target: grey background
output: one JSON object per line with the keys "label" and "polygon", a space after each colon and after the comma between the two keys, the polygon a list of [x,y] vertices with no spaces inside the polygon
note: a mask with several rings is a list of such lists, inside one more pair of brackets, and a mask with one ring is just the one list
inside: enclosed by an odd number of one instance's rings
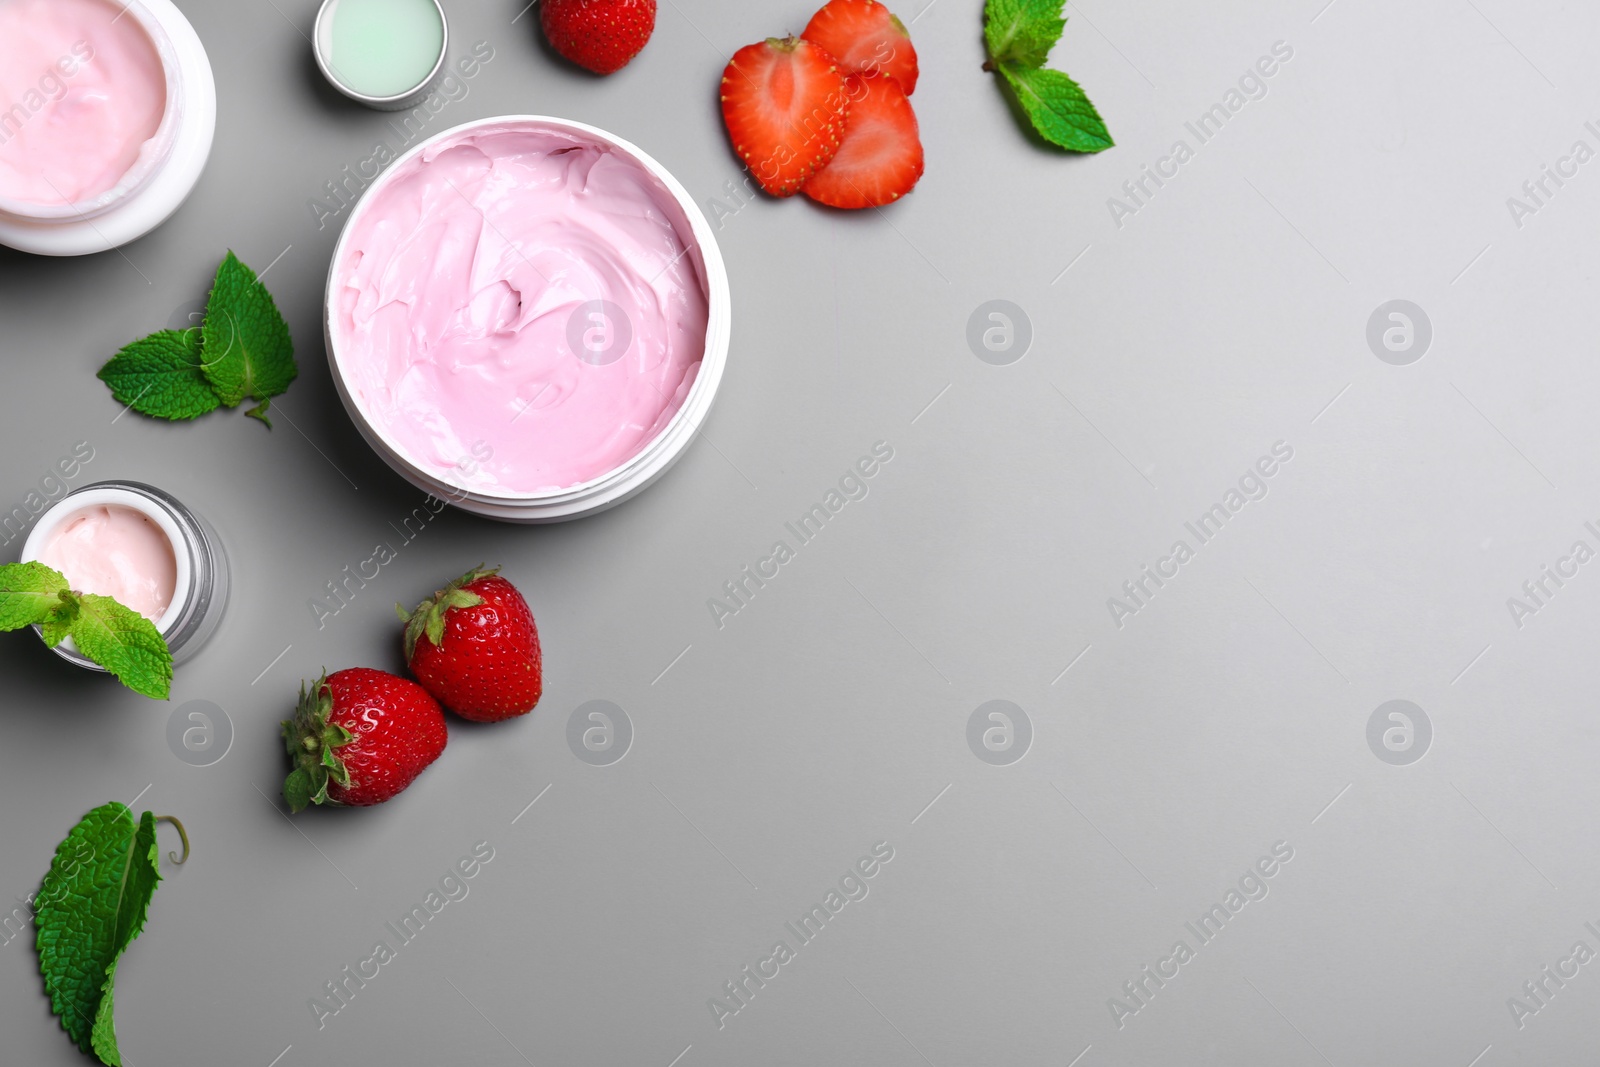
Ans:
{"label": "grey background", "polygon": [[[1600,924],[1594,638],[1600,563],[1590,563],[1519,629],[1505,602],[1600,519],[1592,299],[1600,162],[1590,163],[1519,229],[1505,203],[1600,118],[1596,10],[1540,0],[1077,3],[1054,61],[1086,85],[1120,143],[1097,158],[1064,158],[1025,141],[982,63],[977,0],[901,3],[923,60],[917,105],[929,168],[915,195],[884,213],[830,214],[803,202],[753,201],[720,227],[737,309],[728,374],[703,438],[644,496],[586,522],[525,529],[446,512],[321,631],[306,603],[421,501],[362,444],[329,385],[318,317],[337,222],[319,230],[307,201],[387,134],[388,116],[356,108],[319,82],[306,40],[313,2],[183,3],[217,70],[221,119],[208,173],[173,220],[122,252],[59,262],[0,251],[6,507],[82,439],[97,450],[81,481],[130,476],[167,488],[219,526],[235,559],[236,596],[215,642],[177,675],[172,704],[209,699],[232,718],[233,748],[211,767],[184,764],[165,741],[169,710],[77,673],[22,634],[4,640],[3,894],[29,893],[75,819],[111,798],[184,818],[196,853],[164,883],[116,986],[118,1030],[130,1064],[938,1064],[1573,1064],[1593,1058],[1600,963],[1588,964],[1519,1030],[1505,1002]],[[301,678],[348,665],[400,666],[393,609],[478,561],[501,562],[532,603],[545,641],[547,696],[530,718],[490,728],[452,721],[449,751],[403,797],[379,809],[282,814],[277,727]],[[741,175],[715,111],[715,80],[736,47],[806,23],[812,3],[667,0],[650,47],[621,74],[599,81],[558,63],[519,2],[454,2],[452,55],[486,40],[495,56],[427,129],[506,112],[543,112],[600,124],[656,154],[705,206]],[[225,247],[267,274],[296,337],[302,371],[269,432],[234,412],[173,428],[120,412],[92,372],[120,345],[197,302]],[[869,887],[720,1031],[706,1005],[879,840],[896,851]],[[895,456],[828,528],[719,631],[706,604],[881,439]],[[496,859],[324,1029],[306,1005],[481,839]],[[1119,630],[1106,603],[1281,439],[1295,454],[1226,528]],[[1294,59],[1120,229],[1106,206],[1280,39]],[[79,1064],[46,1008],[31,948],[20,938],[0,948],[6,1063]],[[566,745],[568,715],[589,700],[615,701],[635,727],[631,751],[609,767],[582,763]],[[1367,317],[1393,298],[1424,307],[1435,336],[1420,362],[1390,366],[1366,346]],[[966,346],[968,316],[992,298],[1025,308],[1035,336],[1025,359],[991,366]],[[1034,735],[1025,759],[995,767],[968,749],[968,717],[997,698],[1025,709]],[[1396,698],[1424,708],[1434,733],[1424,759],[1395,767],[1367,747],[1368,717]],[[1184,930],[1279,840],[1295,855],[1208,946]],[[1119,1030],[1106,1002],[1182,937],[1197,955]]]}

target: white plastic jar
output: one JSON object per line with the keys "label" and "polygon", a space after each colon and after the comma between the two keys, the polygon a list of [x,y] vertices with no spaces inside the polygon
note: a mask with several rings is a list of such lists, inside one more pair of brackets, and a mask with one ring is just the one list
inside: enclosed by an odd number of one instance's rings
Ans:
{"label": "white plastic jar", "polygon": [[[690,445],[708,415],[724,372],[731,335],[731,296],[726,268],[708,221],[688,192],[662,165],[633,144],[595,127],[557,117],[517,115],[480,119],[440,133],[400,156],[366,191],[348,218],[334,252],[325,305],[325,333],[333,380],[351,418],[371,446],[397,472],[424,492],[469,512],[506,521],[532,523],[564,521],[604,511],[643,490],[669,469]],[[370,376],[351,328],[348,312],[351,278],[367,261],[350,246],[369,211],[397,181],[415,180],[417,167],[407,165],[420,158],[423,165],[456,152],[465,137],[494,136],[506,131],[552,134],[592,143],[642,169],[663,192],[658,206],[682,249],[673,259],[692,275],[705,307],[704,337],[695,341],[697,367],[675,410],[661,418],[654,433],[613,466],[573,484],[525,492],[484,485],[471,468],[480,457],[464,448],[475,431],[463,427],[460,465],[429,461],[397,431],[392,418],[371,396]],[[413,293],[404,299],[428,303],[433,279],[426,272],[408,280],[387,273],[363,299],[389,301],[391,292]],[[471,284],[480,287],[470,309],[463,306],[457,323],[495,316],[482,298],[506,283],[473,273]],[[381,245],[388,249],[406,238],[405,224],[390,219]],[[540,416],[537,404],[528,400],[526,421],[518,411],[512,421],[526,434]],[[485,241],[509,241],[503,226],[486,219],[482,233]],[[576,358],[587,364],[606,366],[616,355],[581,353]],[[515,249],[510,261],[540,256],[547,248]],[[456,184],[436,177],[423,184],[460,191]],[[516,295],[517,306],[537,298],[528,291]],[[503,446],[512,432],[497,424]],[[499,178],[483,183],[487,187],[504,187]],[[421,421],[438,414],[424,410]]]}
{"label": "white plastic jar", "polygon": [[[30,253],[71,257],[112,249],[143,236],[170,217],[197,184],[212,146],[216,117],[216,87],[206,51],[190,23],[169,0],[76,0],[72,14],[80,18],[76,40],[57,22],[45,28],[44,21],[69,17],[34,0],[0,0],[0,22],[15,22],[6,31],[17,49],[34,20],[38,70],[6,69],[0,95],[0,152],[17,185],[38,185],[24,195],[0,189],[0,243]],[[29,174],[31,152],[59,147],[67,137],[89,146],[104,141],[93,124],[115,109],[118,78],[129,79],[128,51],[147,48],[158,58],[165,93],[158,124],[126,168],[76,195],[42,173]]]}

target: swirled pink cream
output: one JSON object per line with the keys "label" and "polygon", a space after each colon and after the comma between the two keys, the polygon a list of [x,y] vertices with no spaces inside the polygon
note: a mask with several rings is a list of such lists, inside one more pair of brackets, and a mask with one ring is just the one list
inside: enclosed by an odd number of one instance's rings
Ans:
{"label": "swirled pink cream", "polygon": [[176,563],[172,542],[158,525],[133,508],[115,505],[96,505],[70,515],[48,535],[38,555],[39,562],[60,572],[77,592],[109,596],[156,622],[171,604],[176,585]]}
{"label": "swirled pink cream", "polygon": [[621,465],[644,449],[679,410],[698,371],[705,345],[708,314],[698,255],[686,248],[687,221],[670,191],[638,162],[611,145],[559,127],[510,122],[465,130],[401,164],[367,195],[335,266],[330,323],[342,376],[366,420],[410,461],[449,485],[499,496],[525,496],[586,483]]}
{"label": "swirled pink cream", "polygon": [[81,203],[113,190],[138,161],[157,133],[167,103],[166,76],[158,49],[134,15],[125,14],[123,5],[105,0],[0,0],[0,197],[27,203],[55,205]]}

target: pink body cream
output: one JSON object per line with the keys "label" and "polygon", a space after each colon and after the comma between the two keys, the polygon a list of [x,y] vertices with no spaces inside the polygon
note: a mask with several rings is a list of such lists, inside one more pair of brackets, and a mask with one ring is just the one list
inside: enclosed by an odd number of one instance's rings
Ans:
{"label": "pink body cream", "polygon": [[160,620],[172,602],[177,582],[177,566],[173,545],[165,532],[147,516],[129,506],[95,504],[65,518],[49,534],[37,553],[38,561],[63,574],[71,588],[82,593],[106,595],[155,622]]}
{"label": "pink body cream", "polygon": [[329,328],[340,376],[365,421],[388,445],[425,474],[467,491],[507,498],[535,496],[592,481],[618,468],[647,448],[684,404],[707,348],[708,297],[682,207],[658,178],[619,147],[570,127],[508,120],[451,132],[396,165],[364,199],[342,240],[330,287]]}
{"label": "pink body cream", "polygon": [[167,104],[167,75],[159,49],[137,17],[125,17],[124,5],[107,0],[0,0],[0,199],[19,204],[73,205],[94,200],[114,190],[143,164],[148,168]]}

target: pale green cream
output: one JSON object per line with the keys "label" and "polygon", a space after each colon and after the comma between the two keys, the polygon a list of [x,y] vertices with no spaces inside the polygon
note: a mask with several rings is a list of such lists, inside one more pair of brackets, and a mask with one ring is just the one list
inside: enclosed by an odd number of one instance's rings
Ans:
{"label": "pale green cream", "polygon": [[338,80],[351,90],[372,97],[396,96],[418,87],[431,73],[439,59],[444,40],[444,26],[434,0],[338,0],[331,14],[328,43],[328,62]]}

